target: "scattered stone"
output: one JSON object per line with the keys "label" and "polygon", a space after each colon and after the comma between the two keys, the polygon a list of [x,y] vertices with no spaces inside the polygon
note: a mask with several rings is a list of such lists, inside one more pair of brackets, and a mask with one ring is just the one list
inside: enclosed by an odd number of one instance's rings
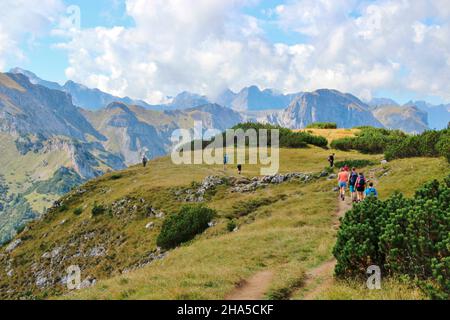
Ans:
{"label": "scattered stone", "polygon": [[212,221],[208,223],[208,227],[210,227],[210,228],[215,226],[217,223],[213,221]]}
{"label": "scattered stone", "polygon": [[21,239],[17,239],[12,242],[6,247],[5,252],[10,253],[16,249],[22,242],[22,240]]}
{"label": "scattered stone", "polygon": [[43,288],[47,287],[48,285],[48,281],[47,277],[43,276],[44,275],[40,275],[36,278],[36,282],[35,283],[37,287],[42,289]]}
{"label": "scattered stone", "polygon": [[149,222],[145,227],[147,229],[152,229],[154,227],[154,223],[153,222]]}
{"label": "scattered stone", "polygon": [[339,191],[339,187],[334,187],[332,191],[334,192],[338,192]]}
{"label": "scattered stone", "polygon": [[388,163],[388,161],[384,159],[384,160],[381,161],[382,166],[383,165]]}
{"label": "scattered stone", "polygon": [[155,215],[155,217],[161,219],[162,217],[163,219],[165,215],[162,211],[158,213]]}
{"label": "scattered stone", "polygon": [[51,259],[51,253],[49,252],[45,252],[41,257],[41,258],[46,259]]}
{"label": "scattered stone", "polygon": [[12,277],[14,274],[14,270],[13,269],[9,269],[11,270],[7,271],[7,273],[6,273],[8,277]]}
{"label": "scattered stone", "polygon": [[97,257],[104,256],[106,253],[106,249],[104,247],[100,246],[98,247],[96,247],[92,248],[90,252],[89,251],[89,256],[93,257]]}
{"label": "scattered stone", "polygon": [[54,259],[58,257],[62,251],[64,249],[61,247],[57,247],[53,249],[50,255],[52,259]]}
{"label": "scattered stone", "polygon": [[96,283],[96,279],[91,277],[86,278],[84,281],[82,281],[79,287],[81,289],[83,289],[91,287],[95,285]]}
{"label": "scattered stone", "polygon": [[328,172],[324,170],[324,171],[321,172],[319,176],[319,177],[323,178],[321,177],[327,177],[329,173]]}
{"label": "scattered stone", "polygon": [[328,176],[328,180],[333,180],[337,179],[337,175],[335,174],[331,174]]}

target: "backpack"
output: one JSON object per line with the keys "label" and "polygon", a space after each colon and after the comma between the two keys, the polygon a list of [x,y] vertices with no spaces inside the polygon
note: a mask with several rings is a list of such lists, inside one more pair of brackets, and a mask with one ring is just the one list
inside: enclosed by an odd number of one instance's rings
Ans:
{"label": "backpack", "polygon": [[351,185],[355,185],[358,178],[358,174],[356,172],[352,172],[350,176],[350,183]]}
{"label": "backpack", "polygon": [[364,177],[359,177],[356,187],[358,188],[362,188],[366,185],[366,181]]}
{"label": "backpack", "polygon": [[370,196],[376,196],[377,193],[375,188],[369,188],[368,191],[367,195]]}

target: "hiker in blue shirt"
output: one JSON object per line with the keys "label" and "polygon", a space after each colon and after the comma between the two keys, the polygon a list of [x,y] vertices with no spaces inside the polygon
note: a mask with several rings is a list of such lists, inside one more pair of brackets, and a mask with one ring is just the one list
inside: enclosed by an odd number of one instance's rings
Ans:
{"label": "hiker in blue shirt", "polygon": [[228,155],[226,154],[224,154],[223,161],[223,165],[224,171],[226,171],[226,167],[228,163]]}
{"label": "hiker in blue shirt", "polygon": [[373,197],[378,198],[378,193],[376,189],[375,190],[374,185],[371,181],[369,184],[369,187],[365,190],[364,194],[365,193],[366,198],[369,197]]}

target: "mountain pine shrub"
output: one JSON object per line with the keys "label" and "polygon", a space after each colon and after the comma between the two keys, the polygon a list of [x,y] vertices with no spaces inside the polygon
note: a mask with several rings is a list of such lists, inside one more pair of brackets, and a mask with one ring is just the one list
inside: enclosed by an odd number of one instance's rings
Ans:
{"label": "mountain pine shrub", "polygon": [[213,219],[216,214],[215,210],[210,209],[204,206],[183,206],[179,212],[168,217],[164,222],[160,233],[157,238],[157,245],[165,249],[171,249],[176,247],[182,243],[186,242],[194,238],[196,235],[201,233],[208,228],[208,224]]}
{"label": "mountain pine shrub", "polygon": [[331,143],[331,147],[335,149],[344,151],[357,150],[363,153],[374,154],[379,154],[384,153],[386,159],[389,160],[412,157],[435,157],[444,156],[450,163],[450,129],[439,130],[429,130],[417,135],[408,135],[398,130],[392,130],[367,127],[361,127],[359,132],[356,137],[350,138],[348,137],[335,140]]}
{"label": "mountain pine shrub", "polygon": [[356,206],[343,217],[337,240],[333,253],[337,260],[336,273],[337,277],[354,277],[363,276],[368,266],[377,264],[382,269],[384,274],[404,276],[417,280],[432,298],[449,299],[450,293],[450,175],[443,183],[433,181],[420,188],[412,199],[407,199],[397,192],[384,202],[371,198]]}
{"label": "mountain pine shrub", "polygon": [[349,159],[351,160],[347,160],[336,162],[335,165],[336,168],[341,168],[345,166],[346,165],[351,168],[355,167],[356,168],[363,168],[369,166],[371,166],[377,164],[373,161],[365,159]]}
{"label": "mountain pine shrub", "polygon": [[337,124],[333,122],[315,122],[310,124],[305,128],[314,129],[337,129]]}

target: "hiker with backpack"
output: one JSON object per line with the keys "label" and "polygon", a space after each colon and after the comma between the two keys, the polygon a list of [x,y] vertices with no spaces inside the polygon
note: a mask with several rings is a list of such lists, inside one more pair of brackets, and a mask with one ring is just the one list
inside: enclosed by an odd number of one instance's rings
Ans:
{"label": "hiker with backpack", "polygon": [[238,173],[240,176],[242,172],[242,165],[240,164],[237,165]]}
{"label": "hiker with backpack", "polygon": [[347,183],[349,179],[349,173],[342,168],[341,169],[338,175],[338,184],[340,191],[340,198],[343,200],[341,201],[345,201],[345,190],[347,186]]}
{"label": "hiker with backpack", "polygon": [[357,201],[359,202],[363,201],[365,197],[364,193],[366,188],[366,179],[364,175],[364,173],[360,172],[355,184],[356,188],[357,196]]}
{"label": "hiker with backpack", "polygon": [[144,168],[146,167],[148,160],[145,154],[142,159],[142,163]]}
{"label": "hiker with backpack", "polygon": [[356,186],[356,182],[358,178],[358,173],[356,172],[356,168],[352,168],[352,170],[349,176],[349,187],[351,195],[352,202],[356,202],[357,200]]}
{"label": "hiker with backpack", "polygon": [[330,167],[333,168],[334,166],[335,157],[335,153],[331,154],[328,158],[328,162],[330,163]]}
{"label": "hiker with backpack", "polygon": [[371,197],[379,198],[378,197],[378,193],[374,186],[373,182],[371,182],[370,181],[369,186],[365,191],[364,194],[366,198]]}

